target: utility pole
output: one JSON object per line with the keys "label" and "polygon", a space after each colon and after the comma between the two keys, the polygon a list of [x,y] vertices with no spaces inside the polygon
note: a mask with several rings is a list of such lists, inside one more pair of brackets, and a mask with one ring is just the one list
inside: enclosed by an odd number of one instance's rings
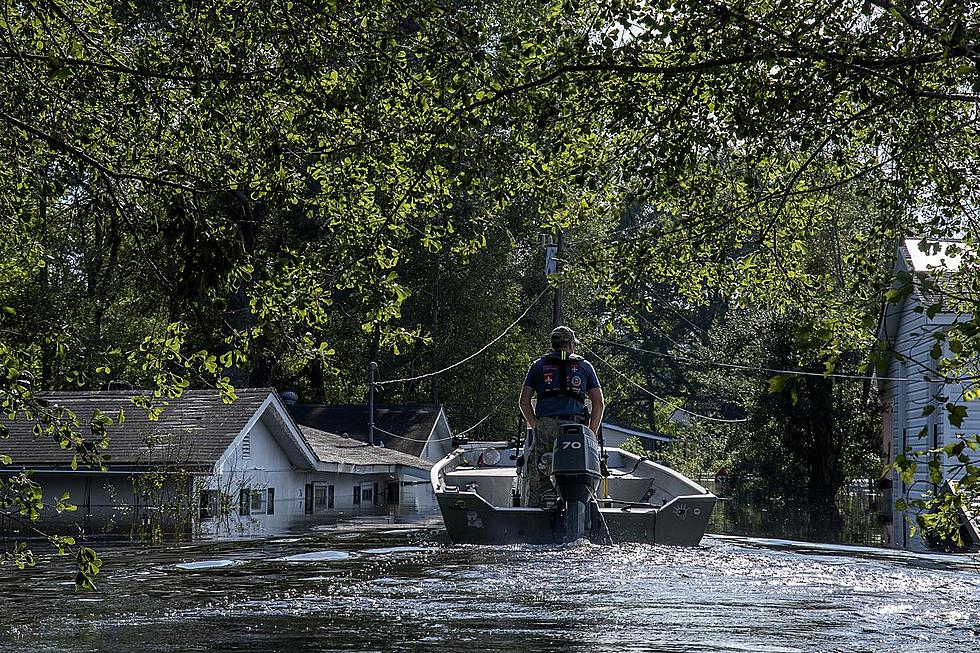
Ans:
{"label": "utility pole", "polygon": [[[545,276],[559,275],[562,270],[562,258],[565,248],[566,229],[558,233],[557,245],[550,236],[542,237],[543,245],[546,250]],[[554,292],[553,320],[552,329],[564,323],[563,310],[563,283],[559,280],[556,284]]]}
{"label": "utility pole", "polygon": [[378,369],[377,363],[373,361],[369,363],[369,378],[368,401],[368,441],[370,445],[374,445],[374,400],[376,381],[376,373]]}
{"label": "utility pole", "polygon": [[[562,286],[561,277],[559,276],[559,280],[555,287],[555,309],[551,321],[551,329],[559,326],[565,322],[565,317],[562,308]],[[561,259],[565,252],[565,231],[563,228],[558,235],[558,251],[555,257],[555,274],[561,275],[562,263]]]}

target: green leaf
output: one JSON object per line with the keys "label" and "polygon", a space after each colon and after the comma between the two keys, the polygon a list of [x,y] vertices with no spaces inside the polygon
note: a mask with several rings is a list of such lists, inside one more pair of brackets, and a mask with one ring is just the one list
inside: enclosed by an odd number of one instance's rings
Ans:
{"label": "green leaf", "polygon": [[768,392],[771,394],[776,394],[782,392],[786,385],[792,377],[781,374],[773,376],[769,380],[769,387]]}
{"label": "green leaf", "polygon": [[951,425],[958,428],[962,426],[963,421],[967,415],[967,410],[966,406],[960,405],[956,405],[952,403],[947,403],[946,406],[948,420]]}

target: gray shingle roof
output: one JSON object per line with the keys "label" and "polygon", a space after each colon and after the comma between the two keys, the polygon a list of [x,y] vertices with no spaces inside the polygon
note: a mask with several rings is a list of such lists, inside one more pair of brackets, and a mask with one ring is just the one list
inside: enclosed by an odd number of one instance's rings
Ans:
{"label": "gray shingle roof", "polygon": [[[374,420],[377,429],[375,436],[383,441],[386,448],[419,457],[440,413],[440,406],[431,404],[376,406]],[[298,424],[329,433],[344,434],[366,443],[368,439],[368,411],[366,405],[298,405],[288,406],[289,413]],[[381,431],[392,433],[395,437]]]}
{"label": "gray shingle roof", "polygon": [[416,456],[385,447],[372,446],[356,439],[349,438],[301,425],[300,430],[321,462],[351,465],[401,465],[430,470],[431,464],[422,461]]}
{"label": "gray shingle roof", "polygon": [[[74,412],[82,425],[80,431],[81,435],[89,435],[88,423],[97,409],[115,419],[120,409],[124,410],[124,424],[114,424],[109,427],[109,467],[140,465],[167,462],[190,468],[211,467],[253,416],[274,389],[237,389],[238,400],[230,404],[223,403],[216,390],[187,390],[179,399],[171,399],[157,421],[148,420],[146,411],[132,404],[132,396],[142,394],[139,390],[114,391],[49,392],[40,395],[54,405],[62,406]],[[50,437],[35,438],[32,432],[33,423],[22,418],[13,421],[0,417],[10,430],[10,439],[0,441],[0,451],[13,459],[12,467],[68,467],[74,452],[62,449]]]}

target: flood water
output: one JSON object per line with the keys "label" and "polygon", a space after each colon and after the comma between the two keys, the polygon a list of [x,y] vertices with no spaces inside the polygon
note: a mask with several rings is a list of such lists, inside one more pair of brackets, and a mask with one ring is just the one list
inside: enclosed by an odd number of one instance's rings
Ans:
{"label": "flood water", "polygon": [[484,651],[664,651],[677,652],[756,651],[768,653],[804,651],[980,651],[980,569],[971,557],[916,554],[885,549],[796,543],[783,540],[710,536],[697,548],[627,545],[510,546],[506,547],[453,546],[445,542],[438,517],[409,525],[356,521],[313,532],[248,540],[232,540],[151,546],[130,544],[99,546],[105,562],[96,593],[74,594],[68,560],[46,559],[37,568],[20,573],[5,566],[0,575],[0,651]]}

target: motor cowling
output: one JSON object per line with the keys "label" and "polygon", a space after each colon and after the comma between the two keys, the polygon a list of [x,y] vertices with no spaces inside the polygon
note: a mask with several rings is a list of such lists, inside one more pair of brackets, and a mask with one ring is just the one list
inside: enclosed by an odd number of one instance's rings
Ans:
{"label": "motor cowling", "polygon": [[552,470],[551,479],[563,506],[563,513],[561,522],[563,526],[562,540],[568,542],[587,537],[591,529],[591,504],[601,478],[600,454],[596,436],[587,426],[579,424],[562,424],[556,439],[552,456]]}

